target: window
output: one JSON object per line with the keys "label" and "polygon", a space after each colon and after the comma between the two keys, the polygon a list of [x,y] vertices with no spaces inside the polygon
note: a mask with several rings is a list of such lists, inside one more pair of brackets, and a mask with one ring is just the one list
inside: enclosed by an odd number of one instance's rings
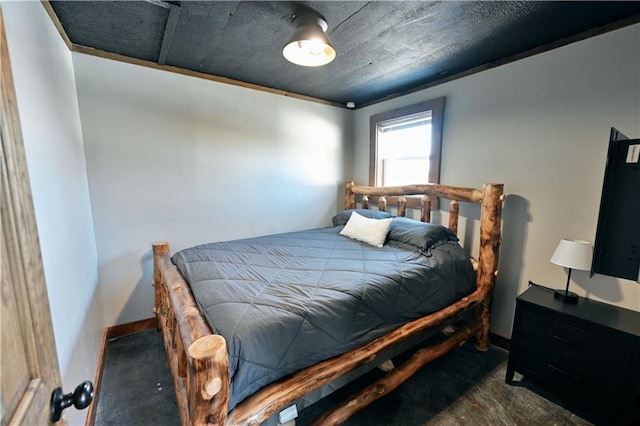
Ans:
{"label": "window", "polygon": [[370,123],[371,129],[369,182],[370,186],[396,186],[410,184],[439,183],[440,159],[442,140],[442,133],[444,98],[438,98],[432,100],[371,116]]}

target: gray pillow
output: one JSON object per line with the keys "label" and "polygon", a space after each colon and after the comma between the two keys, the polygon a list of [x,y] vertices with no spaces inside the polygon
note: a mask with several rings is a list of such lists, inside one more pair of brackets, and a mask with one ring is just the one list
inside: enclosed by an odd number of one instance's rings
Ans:
{"label": "gray pillow", "polygon": [[458,241],[457,237],[450,229],[443,226],[419,221],[404,217],[394,217],[392,221],[388,237],[390,241],[395,241],[413,246],[423,251],[427,251],[431,248],[449,241]]}
{"label": "gray pillow", "polygon": [[384,212],[375,210],[363,209],[349,209],[341,212],[334,216],[332,219],[333,226],[338,226],[345,225],[351,216],[352,212],[356,212],[362,216],[367,218],[378,219],[384,219],[393,217],[388,213]]}

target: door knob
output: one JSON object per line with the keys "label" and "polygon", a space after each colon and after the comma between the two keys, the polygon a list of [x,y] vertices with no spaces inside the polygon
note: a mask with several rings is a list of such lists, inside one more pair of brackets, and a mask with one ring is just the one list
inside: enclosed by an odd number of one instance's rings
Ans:
{"label": "door knob", "polygon": [[72,405],[79,410],[85,409],[92,402],[94,395],[93,383],[87,380],[76,387],[74,392],[65,395],[60,387],[58,387],[51,393],[50,414],[51,422],[54,423],[59,420],[64,409]]}

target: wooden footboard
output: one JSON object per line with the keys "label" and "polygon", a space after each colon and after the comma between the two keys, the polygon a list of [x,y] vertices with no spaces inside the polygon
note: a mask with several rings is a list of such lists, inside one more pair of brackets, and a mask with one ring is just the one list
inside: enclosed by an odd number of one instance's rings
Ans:
{"label": "wooden footboard", "polygon": [[456,232],[458,220],[458,202],[482,202],[480,225],[480,247],[477,268],[477,288],[474,293],[437,312],[406,324],[390,333],[351,351],[299,371],[263,388],[238,404],[232,411],[228,412],[229,390],[229,376],[226,344],[224,338],[213,333],[198,308],[187,284],[171,260],[167,242],[153,244],[156,305],[154,309],[163,338],[173,376],[182,425],[258,425],[302,396],[361,366],[376,359],[380,353],[428,330],[436,329],[452,322],[470,309],[474,311],[473,319],[460,326],[456,332],[433,346],[419,350],[407,362],[317,420],[317,424],[340,424],[354,413],[394,389],[426,363],[442,355],[471,337],[475,337],[477,349],[489,350],[490,309],[498,262],[503,186],[498,184],[485,184],[482,190],[434,185],[417,185],[383,188],[358,186],[350,182],[346,185],[345,208],[356,208],[356,194],[362,196],[362,205],[367,209],[370,197],[378,197],[378,208],[385,211],[389,200],[398,204],[398,215],[403,215],[407,206],[406,195],[423,195],[421,202],[421,219],[428,221],[430,210],[430,197],[441,197],[451,200],[449,227]]}

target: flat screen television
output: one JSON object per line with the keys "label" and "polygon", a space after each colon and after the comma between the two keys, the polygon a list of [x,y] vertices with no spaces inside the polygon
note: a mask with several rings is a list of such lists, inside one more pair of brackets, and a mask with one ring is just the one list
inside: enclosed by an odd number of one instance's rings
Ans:
{"label": "flat screen television", "polygon": [[596,233],[594,247],[591,275],[595,273],[632,280],[640,282],[640,139],[630,139],[615,128],[611,128],[607,158]]}

